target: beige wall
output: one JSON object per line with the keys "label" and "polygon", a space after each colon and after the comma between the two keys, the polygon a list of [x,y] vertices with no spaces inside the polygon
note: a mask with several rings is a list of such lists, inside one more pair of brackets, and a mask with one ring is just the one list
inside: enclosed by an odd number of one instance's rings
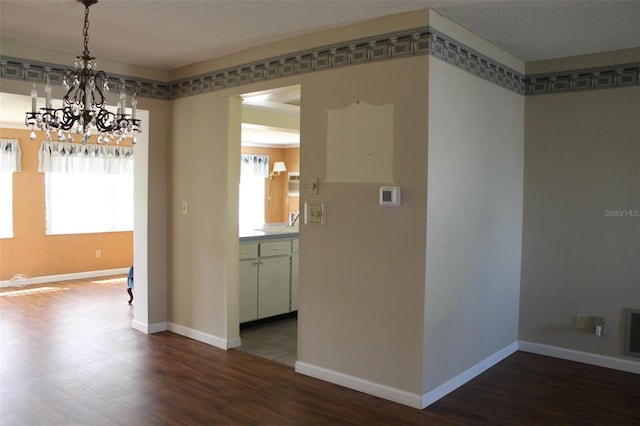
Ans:
{"label": "beige wall", "polygon": [[[303,182],[309,176],[320,177],[320,193],[312,198],[327,203],[328,226],[320,228],[301,227],[300,277],[299,358],[302,362],[417,394],[421,389],[425,238],[426,184],[426,78],[427,57],[416,57],[290,77],[172,101],[173,118],[171,163],[170,238],[170,322],[228,341],[238,337],[232,326],[232,303],[225,307],[224,300],[234,301],[238,283],[232,280],[234,263],[237,259],[237,242],[231,241],[234,228],[232,206],[227,205],[227,217],[218,201],[237,189],[237,176],[226,177],[227,159],[236,142],[228,138],[226,120],[232,110],[224,99],[249,92],[300,83],[302,92],[300,167]],[[359,100],[375,105],[394,104],[394,181],[367,184],[325,183],[326,157],[326,109],[345,107]],[[416,15],[425,24],[423,12],[400,20],[395,16],[378,29],[369,24],[349,27],[347,39],[367,35],[416,26]],[[405,205],[395,209],[378,207],[378,186],[385,183],[402,185]],[[183,217],[179,212],[180,200],[189,200],[189,215]],[[327,39],[320,33],[311,45],[323,45]],[[254,50],[253,60],[263,58],[264,51]],[[247,58],[248,52],[244,52],[237,57]],[[311,43],[306,36],[301,43]],[[213,62],[209,69],[219,68]]]}
{"label": "beige wall", "polygon": [[[640,210],[640,87],[634,87],[527,97],[525,121],[525,186],[523,238],[523,262],[519,335],[521,340],[614,357],[623,357],[624,316],[623,307],[640,307],[640,218],[636,216],[607,216],[606,210]],[[608,332],[603,338],[574,327],[576,313],[604,316],[608,318]]]}
{"label": "beige wall", "polygon": [[517,341],[518,306],[522,213],[523,150],[523,122],[524,100],[522,96],[479,78],[434,58],[429,59],[429,137],[425,314],[425,338],[423,390],[428,392]]}
{"label": "beige wall", "polygon": [[[169,209],[170,225],[169,248],[170,264],[169,295],[170,305],[169,322],[221,338],[226,338],[227,292],[227,204],[227,192],[232,185],[228,180],[228,155],[229,99],[214,93],[172,100],[172,125],[171,132]],[[184,200],[188,205],[188,214],[184,215],[181,210]],[[237,178],[234,184],[237,193]]]}
{"label": "beige wall", "polygon": [[[410,29],[426,27],[426,21],[429,11],[425,9],[417,11],[404,13],[388,16],[338,28],[305,34],[300,36],[286,39],[237,52],[224,57],[208,60],[171,71],[169,75],[169,80],[174,81],[183,79],[217,70],[236,67],[238,65],[289,54],[307,49],[311,49],[366,37]],[[249,90],[243,90],[239,93],[247,93],[261,89],[244,86]],[[293,79],[288,85],[298,84]],[[285,87],[286,84],[276,84],[280,87]]]}
{"label": "beige wall", "polygon": [[[139,316],[141,309],[139,302],[135,314],[136,318],[143,318],[150,324],[158,324],[161,329],[168,317],[168,208],[169,183],[168,179],[169,143],[168,129],[170,121],[169,102],[162,100],[138,98],[138,109],[148,111],[148,129],[146,161],[142,162],[146,169],[142,167],[138,160],[142,155],[141,151],[136,154],[135,173],[136,213],[134,239],[134,263],[136,267],[136,281],[143,267],[146,268],[142,276],[148,284],[147,292],[142,294],[148,301],[147,306],[148,312],[144,312]],[[146,198],[139,195],[146,192]],[[136,292],[140,291],[136,285]]]}
{"label": "beige wall", "polygon": [[[301,229],[299,337],[298,358],[302,362],[417,394],[421,388],[422,321],[424,292],[427,121],[427,57],[419,57],[335,70],[311,75],[302,83],[301,138],[301,182],[313,176],[320,178],[319,195],[301,194],[301,201],[323,201],[327,208],[327,225],[323,227],[306,226]],[[393,105],[393,182],[365,183],[326,183],[327,157],[327,110],[345,107],[361,100],[372,105]],[[378,205],[378,189],[383,183],[401,186],[403,204],[399,207],[382,207]]]}
{"label": "beige wall", "polygon": [[[422,308],[424,281],[424,225],[426,194],[426,121],[414,119],[426,115],[426,56],[311,74],[299,78],[257,85],[256,90],[295,83],[302,83],[300,170],[304,177],[320,177],[320,193],[312,199],[328,203],[328,223],[325,228],[301,228],[300,279],[301,283],[299,359],[304,362],[416,393],[420,392]],[[228,107],[223,97],[239,94],[237,90],[173,100],[173,136],[175,145],[172,151],[171,250],[170,322],[228,340],[238,337],[227,331],[227,312],[221,295],[238,291],[228,279],[225,260],[237,258],[237,254],[224,238],[232,217],[226,217],[216,200],[228,191],[237,190],[237,181],[225,181]],[[378,184],[323,183],[326,166],[326,109],[344,107],[359,100],[376,105],[395,104],[394,180],[405,192],[406,206],[394,209],[377,206]],[[189,200],[189,214],[184,216],[179,213],[180,200]],[[396,81],[396,85],[379,85],[389,77]],[[416,89],[421,87],[423,96],[416,96]]]}

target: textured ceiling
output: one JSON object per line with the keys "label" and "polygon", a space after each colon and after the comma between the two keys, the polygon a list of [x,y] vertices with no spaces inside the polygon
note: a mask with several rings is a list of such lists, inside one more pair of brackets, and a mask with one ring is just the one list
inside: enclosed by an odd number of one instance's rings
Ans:
{"label": "textured ceiling", "polygon": [[[100,59],[106,59],[158,69],[169,70],[250,47],[304,33],[326,29],[391,14],[431,7],[440,13],[526,61],[531,61],[640,46],[640,0],[556,0],[332,0],[100,0],[90,10],[89,46],[92,54]],[[82,50],[82,28],[84,7],[75,0],[0,0],[0,36],[2,40],[78,55]]]}

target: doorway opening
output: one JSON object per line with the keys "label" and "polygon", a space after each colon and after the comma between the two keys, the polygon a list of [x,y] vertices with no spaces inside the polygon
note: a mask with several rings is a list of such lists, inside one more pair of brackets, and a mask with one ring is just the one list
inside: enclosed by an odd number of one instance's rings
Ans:
{"label": "doorway opening", "polygon": [[239,237],[240,241],[239,314],[241,346],[237,349],[279,362],[293,367],[297,354],[298,238],[298,218],[300,209],[299,190],[300,158],[300,85],[290,86],[242,94],[241,121],[241,172],[239,192]]}
{"label": "doorway opening", "polygon": [[[166,306],[166,297],[157,297],[166,293],[166,281],[156,280],[157,286],[152,289],[148,289],[148,261],[150,256],[148,243],[149,227],[148,217],[149,207],[149,136],[150,132],[149,111],[138,109],[138,115],[142,122],[142,131],[139,135],[134,157],[134,176],[133,181],[135,198],[134,203],[133,244],[134,262],[136,266],[136,286],[135,291],[136,303],[132,327],[146,333],[151,333],[166,330],[164,323],[156,324],[149,324],[149,294],[152,293],[159,306]],[[27,132],[24,123],[24,111],[30,110],[31,102],[31,97],[26,95],[0,92],[0,104],[4,105],[0,113],[0,126],[5,129],[17,129]],[[40,142],[28,140],[27,143],[35,144]],[[101,250],[98,250],[97,257],[102,255]],[[83,271],[77,274],[86,275]],[[123,298],[127,297],[125,292]],[[71,274],[62,274],[68,276]]]}

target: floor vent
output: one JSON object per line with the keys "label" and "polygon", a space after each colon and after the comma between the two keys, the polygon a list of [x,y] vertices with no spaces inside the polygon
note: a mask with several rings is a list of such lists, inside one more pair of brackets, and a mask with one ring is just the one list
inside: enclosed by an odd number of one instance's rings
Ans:
{"label": "floor vent", "polygon": [[625,353],[626,355],[640,358],[640,309],[627,308],[626,311],[625,345]]}

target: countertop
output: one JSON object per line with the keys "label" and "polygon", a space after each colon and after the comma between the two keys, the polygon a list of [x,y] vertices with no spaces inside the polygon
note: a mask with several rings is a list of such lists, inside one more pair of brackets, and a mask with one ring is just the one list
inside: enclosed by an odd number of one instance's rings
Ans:
{"label": "countertop", "polygon": [[240,242],[261,241],[274,239],[287,239],[298,238],[298,234],[299,226],[291,226],[280,224],[275,224],[273,225],[266,225],[260,228],[246,229],[240,229],[239,236],[240,238]]}

